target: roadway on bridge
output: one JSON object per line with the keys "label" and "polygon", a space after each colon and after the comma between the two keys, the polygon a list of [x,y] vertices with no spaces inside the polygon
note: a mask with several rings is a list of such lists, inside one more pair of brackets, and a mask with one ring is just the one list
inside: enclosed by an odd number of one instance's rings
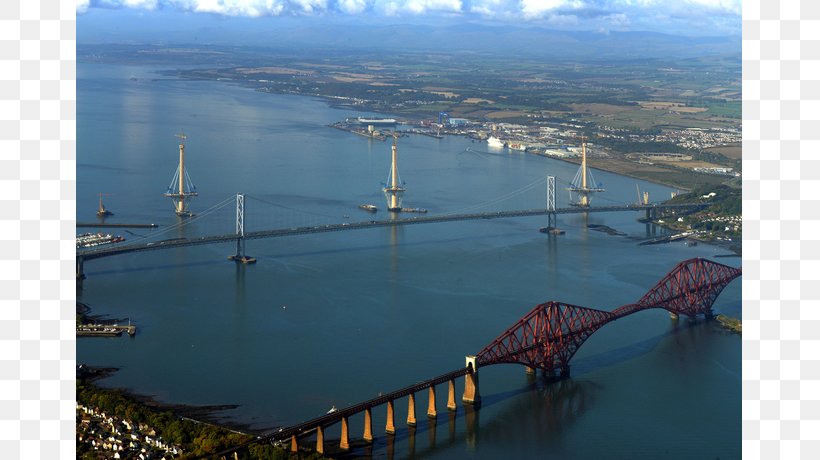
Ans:
{"label": "roadway on bridge", "polygon": [[[429,216],[418,216],[403,218],[310,226],[274,229],[244,233],[244,240],[253,239],[270,238],[371,228],[447,222],[546,215],[548,211],[544,208],[535,209]],[[87,260],[128,253],[200,245],[234,242],[238,239],[236,233],[192,238],[181,238],[152,242],[131,244],[81,251],[77,251],[77,257]],[[594,212],[614,212],[683,209],[692,209],[705,206],[701,204],[678,204],[676,205],[630,205],[582,208],[576,207],[555,209],[555,214],[576,214]]]}

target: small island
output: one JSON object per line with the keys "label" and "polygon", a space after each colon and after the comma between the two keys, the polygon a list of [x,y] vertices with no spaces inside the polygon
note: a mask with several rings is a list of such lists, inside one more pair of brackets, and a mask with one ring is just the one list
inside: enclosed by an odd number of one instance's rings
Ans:
{"label": "small island", "polygon": [[738,334],[742,334],[742,323],[740,319],[732,318],[722,314],[718,314],[715,318],[724,328],[729,330]]}

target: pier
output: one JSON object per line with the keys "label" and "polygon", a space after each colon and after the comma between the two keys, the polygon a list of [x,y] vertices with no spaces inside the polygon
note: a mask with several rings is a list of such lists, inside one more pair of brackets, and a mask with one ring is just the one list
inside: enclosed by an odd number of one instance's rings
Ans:
{"label": "pier", "polygon": [[157,224],[142,224],[120,223],[115,224],[113,223],[82,223],[78,222],[76,225],[77,228],[85,227],[92,228],[156,228],[160,226]]}
{"label": "pier", "polygon": [[376,139],[382,141],[386,141],[386,135],[379,132],[375,130],[368,130],[364,129],[354,126],[350,126],[346,124],[338,123],[334,123],[330,125],[328,125],[334,128],[364,137],[371,139]]}
{"label": "pier", "polygon": [[684,232],[679,234],[661,236],[639,243],[639,245],[650,245],[655,244],[666,243],[683,239],[697,235],[695,232]]}
{"label": "pier", "polygon": [[119,325],[115,324],[111,325],[107,324],[85,324],[76,326],[76,337],[104,337],[121,336],[124,331],[126,333],[133,338],[136,332],[136,326],[131,324],[125,325]]}

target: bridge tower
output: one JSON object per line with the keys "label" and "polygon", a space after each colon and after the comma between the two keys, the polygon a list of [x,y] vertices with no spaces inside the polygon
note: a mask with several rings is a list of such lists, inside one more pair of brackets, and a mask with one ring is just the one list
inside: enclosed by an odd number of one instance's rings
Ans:
{"label": "bridge tower", "polygon": [[104,207],[102,197],[105,196],[110,196],[110,194],[100,192],[99,195],[99,204],[98,209],[96,213],[98,217],[104,217],[113,215],[113,212],[112,212]]}
{"label": "bridge tower", "polygon": [[586,208],[590,206],[590,201],[589,196],[591,193],[602,192],[605,190],[598,186],[587,166],[585,143],[585,139],[582,135],[581,139],[582,149],[582,163],[571,184],[568,190],[578,195],[578,200],[570,203],[571,205]]}
{"label": "bridge tower", "polygon": [[557,228],[557,217],[555,199],[555,176],[547,176],[546,207],[546,211],[548,219],[547,226],[540,229],[541,232],[556,235],[565,233],[564,231]]}
{"label": "bridge tower", "polygon": [[188,217],[193,215],[188,206],[191,199],[198,195],[196,188],[189,176],[184,163],[185,146],[184,141],[188,137],[182,134],[175,135],[180,139],[179,148],[179,165],[164,196],[171,198],[174,205],[175,213],[179,216],[184,217]]}
{"label": "bridge tower", "polygon": [[75,261],[76,265],[75,275],[76,277],[76,284],[78,288],[82,288],[83,280],[87,277],[84,273],[84,257],[78,254]]}
{"label": "bridge tower", "polygon": [[393,136],[393,140],[391,160],[391,167],[386,185],[383,189],[383,191],[387,200],[387,207],[390,212],[401,212],[401,205],[402,195],[405,190],[401,185],[397,164],[397,141],[398,135],[394,131]]}
{"label": "bridge tower", "polygon": [[468,355],[466,358],[466,366],[469,371],[465,375],[465,387],[462,399],[464,403],[475,405],[479,405],[481,401],[478,384],[478,362],[475,355]]}
{"label": "bridge tower", "polygon": [[244,222],[244,194],[236,194],[236,233],[237,237],[236,242],[236,252],[234,255],[228,256],[228,259],[247,264],[256,262],[255,258],[245,255],[245,245]]}

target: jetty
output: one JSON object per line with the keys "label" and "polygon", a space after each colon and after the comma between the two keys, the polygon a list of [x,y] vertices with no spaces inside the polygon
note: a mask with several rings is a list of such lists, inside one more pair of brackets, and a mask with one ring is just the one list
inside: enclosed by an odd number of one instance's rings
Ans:
{"label": "jetty", "polygon": [[136,326],[131,324],[126,325],[110,324],[78,324],[76,328],[76,337],[106,337],[121,336],[124,331],[130,336],[134,336],[136,332]]}
{"label": "jetty", "polygon": [[99,223],[77,222],[76,227],[110,228],[155,228],[159,226],[158,224],[121,223]]}
{"label": "jetty", "polygon": [[663,236],[644,241],[638,244],[641,245],[649,245],[653,244],[666,243],[683,239],[693,236],[696,232],[683,232],[678,234]]}

